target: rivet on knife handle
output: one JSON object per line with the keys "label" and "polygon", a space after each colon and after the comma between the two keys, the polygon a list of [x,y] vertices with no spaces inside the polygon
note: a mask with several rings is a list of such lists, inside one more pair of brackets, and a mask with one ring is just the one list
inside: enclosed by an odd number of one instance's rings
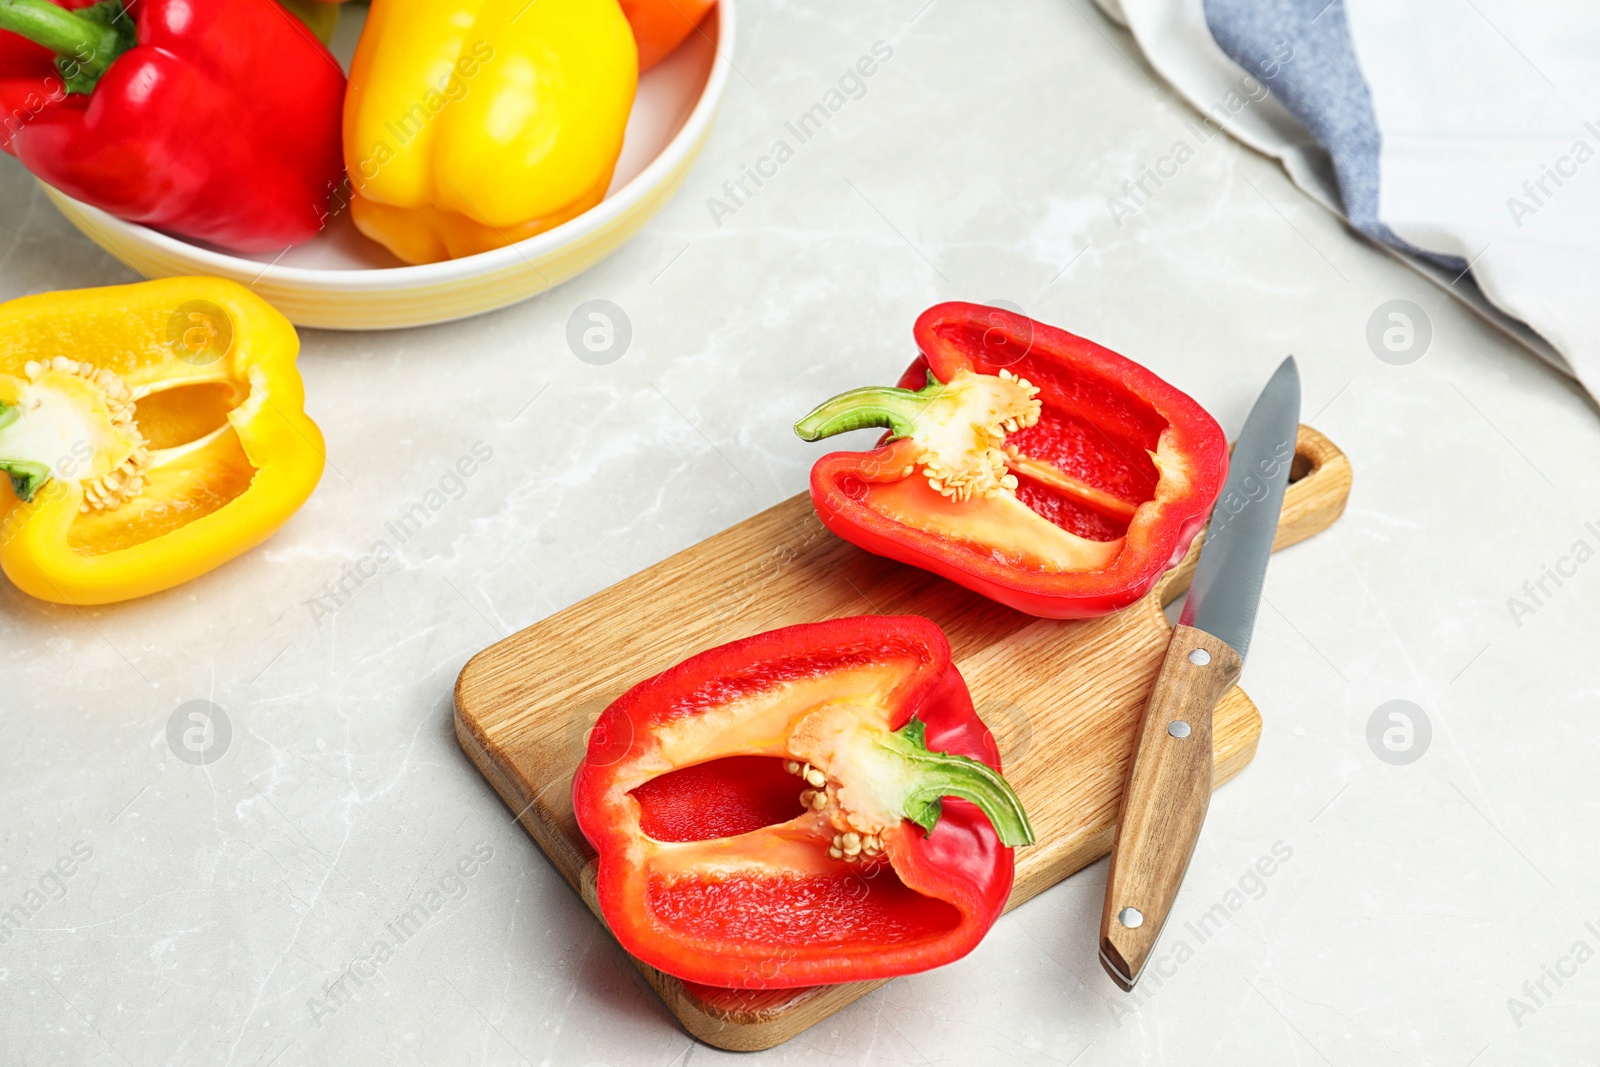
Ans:
{"label": "rivet on knife handle", "polygon": [[1103,911],[1100,944],[1101,961],[1111,978],[1128,991],[1138,980],[1165,923],[1191,857],[1209,803],[1213,777],[1212,709],[1237,678],[1242,665],[1241,657],[1222,640],[1201,630],[1181,625],[1176,628],[1146,710],[1122,798]]}

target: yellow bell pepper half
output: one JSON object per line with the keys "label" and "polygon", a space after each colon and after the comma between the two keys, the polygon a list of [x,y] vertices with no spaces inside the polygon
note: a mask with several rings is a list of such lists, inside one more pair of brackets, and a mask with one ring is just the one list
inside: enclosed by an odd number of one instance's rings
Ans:
{"label": "yellow bell pepper half", "polygon": [[345,156],[352,187],[351,212],[359,229],[408,263],[436,262],[502,247],[556,226],[599,203],[611,181],[637,86],[638,60],[634,36],[617,0],[374,0],[352,66],[345,108]]}
{"label": "yellow bell pepper half", "polygon": [[131,285],[28,296],[0,305],[0,473],[0,539],[0,568],[22,591],[47,601],[80,605],[113,603],[165,590],[199,576],[266,540],[305,502],[318,482],[325,463],[322,434],[305,413],[296,330],[282,315],[240,284],[218,279],[176,278]]}

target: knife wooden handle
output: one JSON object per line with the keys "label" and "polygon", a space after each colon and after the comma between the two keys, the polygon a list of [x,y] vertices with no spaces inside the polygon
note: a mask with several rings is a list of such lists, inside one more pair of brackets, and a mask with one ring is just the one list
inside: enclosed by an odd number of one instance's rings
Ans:
{"label": "knife wooden handle", "polygon": [[1236,650],[1207,632],[1181,625],[1176,627],[1147,707],[1123,792],[1108,876],[1100,936],[1102,965],[1122,989],[1131,990],[1141,974],[1167,918],[1191,858],[1210,801],[1213,768],[1212,713],[1217,702],[1238,677],[1243,663]]}

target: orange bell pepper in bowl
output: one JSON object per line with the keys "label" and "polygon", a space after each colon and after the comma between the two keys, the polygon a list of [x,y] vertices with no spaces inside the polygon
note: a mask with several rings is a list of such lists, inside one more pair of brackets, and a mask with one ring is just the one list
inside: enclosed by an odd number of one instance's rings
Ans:
{"label": "orange bell pepper in bowl", "polygon": [[622,10],[632,28],[638,48],[638,64],[641,73],[656,65],[682,43],[716,4],[716,0],[620,0]]}

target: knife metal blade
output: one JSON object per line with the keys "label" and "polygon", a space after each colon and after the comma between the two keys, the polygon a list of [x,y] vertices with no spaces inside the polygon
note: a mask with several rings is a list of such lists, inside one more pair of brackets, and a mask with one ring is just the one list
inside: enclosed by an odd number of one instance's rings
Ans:
{"label": "knife metal blade", "polygon": [[1206,631],[1222,639],[1243,658],[1247,654],[1293,458],[1300,411],[1300,381],[1296,362],[1291,355],[1278,367],[1253,406],[1235,444],[1226,481],[1212,513],[1180,623]]}
{"label": "knife metal blade", "polygon": [[1206,532],[1191,589],[1147,705],[1122,796],[1101,922],[1100,957],[1104,969],[1122,989],[1132,990],[1151,955],[1190,862],[1209,803],[1213,776],[1212,713],[1218,701],[1237,679],[1248,649],[1294,455],[1300,404],[1299,372],[1292,355],[1280,365],[1255,403],[1234,446],[1229,472]]}

